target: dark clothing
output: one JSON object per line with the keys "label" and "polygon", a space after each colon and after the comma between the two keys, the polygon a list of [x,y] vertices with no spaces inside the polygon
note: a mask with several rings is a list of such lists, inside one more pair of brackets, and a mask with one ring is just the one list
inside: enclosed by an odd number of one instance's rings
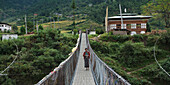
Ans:
{"label": "dark clothing", "polygon": [[85,65],[86,68],[89,67],[89,58],[86,58],[84,59]]}
{"label": "dark clothing", "polygon": [[91,52],[85,51],[83,54],[85,65],[86,68],[89,67],[89,63],[90,53]]}

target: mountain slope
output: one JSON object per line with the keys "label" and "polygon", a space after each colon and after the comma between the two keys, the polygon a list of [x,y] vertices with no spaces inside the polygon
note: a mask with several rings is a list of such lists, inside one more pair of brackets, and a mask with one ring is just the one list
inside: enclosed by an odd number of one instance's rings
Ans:
{"label": "mountain slope", "polygon": [[[71,15],[72,13],[71,5],[72,1],[72,0],[34,0],[4,0],[0,3],[2,3],[2,5],[0,5],[0,21],[2,21],[10,18],[13,17],[13,20],[10,21],[15,21],[16,19],[16,17],[20,17],[22,15],[27,14],[31,16],[35,13],[36,13],[41,16],[50,16],[50,14],[57,13],[61,13],[64,15]],[[81,14],[88,14],[90,17],[90,19],[94,20],[94,21],[102,23],[102,22],[104,19],[105,14],[105,10],[106,6],[109,6],[109,15],[112,16],[118,14],[119,14],[119,9],[118,4],[120,4],[122,5],[122,9],[127,8],[128,13],[129,12],[133,12],[140,13],[141,11],[140,6],[145,4],[149,1],[147,0],[109,0],[75,0],[77,9],[76,8],[76,13]]]}

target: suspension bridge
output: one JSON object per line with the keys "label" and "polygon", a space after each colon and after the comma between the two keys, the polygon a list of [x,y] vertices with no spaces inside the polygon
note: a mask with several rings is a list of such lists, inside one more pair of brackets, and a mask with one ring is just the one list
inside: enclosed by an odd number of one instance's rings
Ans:
{"label": "suspension bridge", "polygon": [[[77,41],[76,47],[77,49],[64,61],[50,73],[44,77],[41,81],[40,81],[35,85],[131,85],[130,83],[123,78],[107,65],[95,54],[91,47],[89,43],[87,31],[86,33],[81,33],[81,30],[79,33],[79,37]],[[90,59],[90,68],[89,70],[85,70],[84,65],[83,53],[85,48],[88,48],[91,54]]]}

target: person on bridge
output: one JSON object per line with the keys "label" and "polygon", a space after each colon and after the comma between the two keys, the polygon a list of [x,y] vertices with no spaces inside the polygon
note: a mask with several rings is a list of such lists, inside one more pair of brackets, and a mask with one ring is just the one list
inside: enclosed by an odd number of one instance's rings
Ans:
{"label": "person on bridge", "polygon": [[87,49],[88,48],[85,48],[85,52],[83,54],[85,66],[86,70],[90,69],[89,68],[89,65],[90,53]]}

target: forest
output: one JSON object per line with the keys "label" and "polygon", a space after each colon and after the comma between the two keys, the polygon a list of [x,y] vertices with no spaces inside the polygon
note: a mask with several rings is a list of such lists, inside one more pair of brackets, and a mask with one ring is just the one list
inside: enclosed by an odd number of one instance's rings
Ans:
{"label": "forest", "polygon": [[[6,40],[0,41],[0,70],[2,71],[17,57],[18,57],[12,66],[2,74],[8,74],[8,76],[0,76],[0,84],[3,85],[31,85],[35,84],[39,81],[46,75],[48,74],[63,61],[69,56],[68,54],[70,53],[73,47],[75,47],[77,40],[78,36],[75,35],[75,36],[70,35],[62,34],[57,29],[51,30],[53,29],[48,29],[40,31],[37,34],[29,36],[20,36],[19,39],[11,40]],[[18,47],[18,51],[17,52],[17,47]]]}
{"label": "forest", "polygon": [[[103,24],[105,15],[105,11],[107,6],[109,7],[109,16],[113,16],[119,14],[119,9],[118,5],[120,4],[122,5],[122,9],[123,11],[126,7],[128,13],[136,13],[144,15],[151,15],[155,18],[152,18],[149,22],[153,30],[154,29],[161,29],[168,28],[169,26],[169,20],[167,19],[169,15],[169,12],[170,8],[168,4],[168,0],[127,0],[129,1],[125,0],[75,0],[76,6],[75,13],[79,15],[80,14],[84,14],[88,15],[88,19],[90,19],[98,23]],[[1,3],[3,5],[0,5],[0,22],[18,22],[22,23],[24,20],[24,15],[27,14],[31,19],[28,21],[32,21],[35,13],[39,15],[35,18],[39,21],[43,18],[47,21],[50,21],[47,19],[51,16],[55,18],[57,21],[56,15],[54,14],[58,13],[62,14],[62,20],[68,16],[69,16],[73,15],[73,11],[71,7],[72,1],[73,0],[47,0],[49,1],[43,0],[11,0],[2,0]],[[153,9],[152,14],[149,10]],[[160,8],[165,8],[161,11],[158,11],[162,9]],[[22,24],[17,24],[20,25],[24,25]]]}

